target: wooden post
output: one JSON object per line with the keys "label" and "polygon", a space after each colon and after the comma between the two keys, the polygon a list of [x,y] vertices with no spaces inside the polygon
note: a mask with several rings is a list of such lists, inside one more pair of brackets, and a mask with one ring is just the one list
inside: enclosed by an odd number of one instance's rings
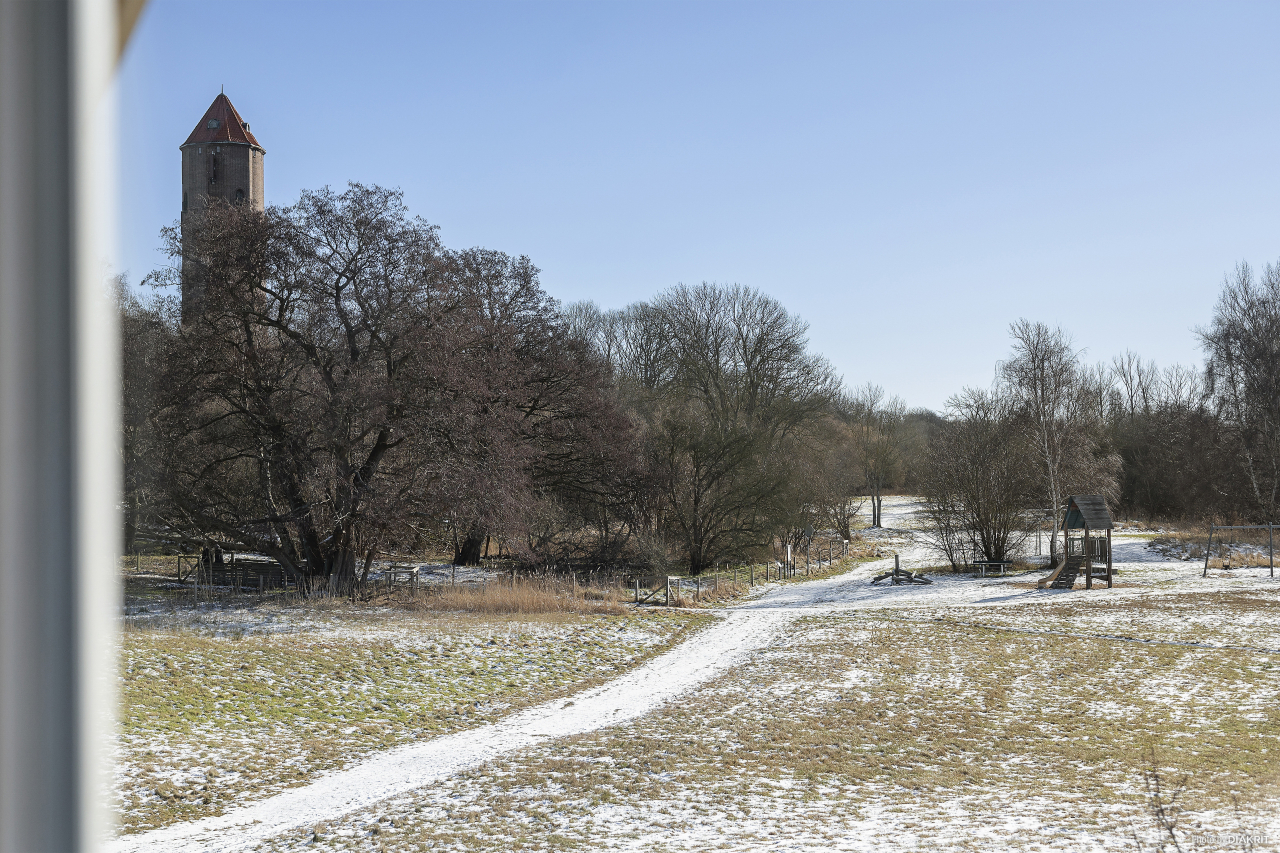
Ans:
{"label": "wooden post", "polygon": [[1092,569],[1092,553],[1090,531],[1087,521],[1082,520],[1084,535],[1084,559],[1086,571],[1086,589],[1091,591],[1093,578]]}
{"label": "wooden post", "polygon": [[671,605],[671,576],[666,576],[665,606],[670,607]]}
{"label": "wooden post", "polygon": [[1109,589],[1113,587],[1113,571],[1112,548],[1112,534],[1111,529],[1107,529],[1107,585]]}
{"label": "wooden post", "polygon": [[637,577],[634,581],[634,597],[635,595],[634,603],[638,605],[639,601],[639,580]]}
{"label": "wooden post", "polygon": [[456,570],[457,566],[456,565],[451,565],[451,588],[456,587]]}
{"label": "wooden post", "polygon": [[1273,532],[1274,524],[1268,524],[1269,540],[1269,556],[1270,576],[1274,579],[1274,541]]}
{"label": "wooden post", "polygon": [[754,563],[749,568],[749,587],[754,587]]}
{"label": "wooden post", "polygon": [[1207,571],[1209,567],[1210,554],[1211,552],[1212,538],[1214,530],[1214,525],[1211,524],[1209,534],[1206,550],[1204,569],[1202,573],[1202,577],[1207,577]]}
{"label": "wooden post", "polygon": [[700,600],[701,584],[701,576],[695,578],[695,601]]}

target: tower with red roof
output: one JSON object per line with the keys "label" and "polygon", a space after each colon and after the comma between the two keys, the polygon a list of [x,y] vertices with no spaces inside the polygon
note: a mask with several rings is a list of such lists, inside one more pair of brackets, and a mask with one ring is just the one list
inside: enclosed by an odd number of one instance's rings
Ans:
{"label": "tower with red roof", "polygon": [[[265,151],[251,132],[249,123],[244,120],[224,93],[220,93],[180,148],[182,160],[182,224],[185,229],[192,216],[202,211],[211,199],[219,199],[232,204],[247,204],[258,210],[264,210],[264,163]],[[189,308],[194,308],[198,288],[193,281],[183,286],[183,312],[186,317]]]}
{"label": "tower with red roof", "polygon": [[264,209],[264,176],[263,163],[265,151],[250,131],[249,123],[245,122],[225,94],[220,92],[180,149],[182,153],[182,168],[183,214],[201,211],[209,198],[219,198],[231,203],[247,203],[259,210]]}

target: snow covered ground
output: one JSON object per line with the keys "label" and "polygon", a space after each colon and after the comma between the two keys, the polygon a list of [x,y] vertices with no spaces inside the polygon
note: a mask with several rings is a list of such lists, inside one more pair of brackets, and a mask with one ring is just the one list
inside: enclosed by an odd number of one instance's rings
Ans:
{"label": "snow covered ground", "polygon": [[[823,580],[765,585],[677,647],[598,687],[453,734],[403,745],[311,782],[218,815],[120,838],[115,851],[219,851],[323,845],[327,849],[559,849],[570,846],[625,850],[746,849],[775,850],[984,849],[1129,850],[1147,830],[1139,764],[1142,742],[1160,745],[1157,767],[1196,775],[1190,838],[1245,830],[1270,837],[1254,849],[1273,849],[1280,839],[1268,782],[1277,775],[1276,700],[1279,690],[1280,624],[1274,601],[1280,583],[1258,568],[1200,578],[1202,564],[1166,560],[1139,538],[1115,540],[1117,589],[1035,590],[1033,575],[983,579],[934,573],[932,585],[871,585],[869,579],[894,563],[891,556]],[[938,565],[937,556],[912,536],[914,501],[892,497],[883,504],[887,530],[872,532],[911,569]],[[1238,815],[1222,804],[1234,790],[1243,794]]]}

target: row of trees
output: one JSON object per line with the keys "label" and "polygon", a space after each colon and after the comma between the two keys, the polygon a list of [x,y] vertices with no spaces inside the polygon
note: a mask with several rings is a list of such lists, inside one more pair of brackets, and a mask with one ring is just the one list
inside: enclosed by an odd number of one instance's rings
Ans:
{"label": "row of trees", "polygon": [[1006,559],[1041,525],[1049,528],[1051,553],[1056,549],[1056,530],[1044,520],[1061,517],[1064,498],[1073,493],[1104,494],[1120,512],[1154,518],[1211,518],[1265,523],[1276,521],[1280,491],[1280,268],[1267,266],[1260,276],[1243,264],[1224,283],[1211,323],[1197,331],[1207,356],[1203,371],[1177,365],[1162,369],[1129,351],[1105,365],[1086,365],[1065,331],[1022,320],[1012,325],[1013,350],[990,389],[968,389],[949,400],[947,422],[930,445],[920,482],[935,542],[956,565],[971,558]]}
{"label": "row of trees", "polygon": [[[531,261],[481,249],[455,251],[442,246],[435,228],[409,215],[398,192],[352,184],[345,192],[309,192],[287,209],[216,206],[184,232],[164,232],[172,265],[150,277],[158,297],[141,300],[122,287],[125,381],[126,541],[131,548],[137,535],[267,553],[301,580],[352,585],[381,554],[418,553],[450,545],[456,562],[475,564],[491,548],[537,564],[570,560],[684,562],[694,572],[796,539],[809,525],[834,526],[849,536],[862,494],[869,489],[878,519],[878,497],[907,476],[922,420],[872,386],[847,394],[827,361],[807,351],[806,325],[771,298],[741,287],[677,286],[649,302],[607,314],[586,303],[562,310],[541,288]],[[191,293],[185,316],[175,290]]]}
{"label": "row of trees", "polygon": [[[807,325],[771,297],[739,286],[679,286],[615,312],[582,302],[563,309],[542,290],[531,261],[484,249],[450,250],[433,227],[409,214],[398,192],[352,184],[345,192],[307,192],[292,206],[257,212],[242,206],[216,206],[184,232],[164,232],[173,265],[150,277],[160,296],[140,300],[123,287],[126,535],[231,547],[269,554],[301,580],[354,585],[378,556],[452,549],[454,561],[472,564],[496,550],[530,563],[629,562],[661,567],[683,562],[693,572],[799,543],[816,527],[850,538],[859,513],[878,526],[884,493],[904,488],[924,495],[937,544],[957,563],[976,555],[1003,560],[1074,493],[1103,493],[1122,509],[1153,515],[1207,515],[1274,520],[1280,483],[1280,270],[1242,267],[1226,282],[1211,324],[1199,331],[1208,356],[1206,370],[1156,367],[1129,353],[1106,366],[1085,364],[1066,332],[1023,320],[1011,326],[1013,348],[990,388],[965,390],[952,399],[944,416],[912,409],[874,385],[848,390],[826,360],[808,350]],[[185,317],[174,291],[189,294]]]}

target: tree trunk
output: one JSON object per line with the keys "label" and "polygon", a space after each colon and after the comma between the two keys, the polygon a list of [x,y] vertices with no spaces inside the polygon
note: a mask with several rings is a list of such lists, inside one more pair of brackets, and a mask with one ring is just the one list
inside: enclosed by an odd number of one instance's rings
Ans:
{"label": "tree trunk", "polygon": [[138,512],[138,500],[135,493],[131,493],[125,505],[124,518],[124,546],[123,550],[126,555],[134,553],[136,541]]}
{"label": "tree trunk", "polygon": [[343,548],[333,555],[331,575],[331,591],[345,595],[351,593],[355,588],[357,579],[356,568],[357,555],[352,548]]}
{"label": "tree trunk", "polygon": [[486,537],[484,533],[473,529],[468,532],[465,538],[456,547],[453,561],[454,565],[475,566],[480,565],[482,550]]}

